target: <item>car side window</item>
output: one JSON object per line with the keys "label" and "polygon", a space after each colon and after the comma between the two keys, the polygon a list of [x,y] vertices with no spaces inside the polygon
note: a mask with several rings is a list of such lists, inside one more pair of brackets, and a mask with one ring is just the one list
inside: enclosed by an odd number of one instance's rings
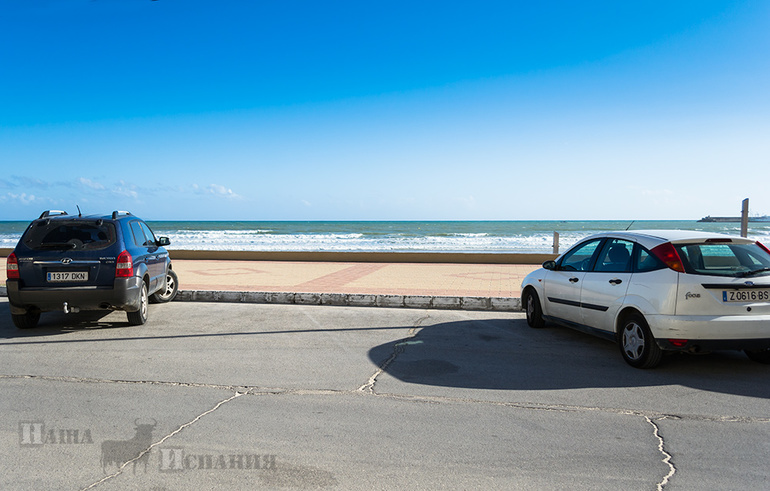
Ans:
{"label": "car side window", "polygon": [[619,239],[611,239],[606,242],[599,255],[594,271],[601,272],[632,272],[632,267],[631,259],[634,243],[630,241]]}
{"label": "car side window", "polygon": [[592,259],[603,239],[596,239],[585,243],[570,251],[563,257],[559,265],[559,269],[571,271],[587,271],[591,268]]}
{"label": "car side window", "polygon": [[157,241],[153,233],[147,224],[143,222],[140,222],[143,231],[146,238],[147,242],[144,244],[148,246],[152,246],[156,245]]}
{"label": "car side window", "polygon": [[665,268],[665,264],[645,248],[637,244],[634,265],[634,272],[645,272],[657,270]]}
{"label": "car side window", "polygon": [[134,241],[137,246],[145,246],[147,241],[147,240],[141,226],[140,222],[136,221],[132,221],[130,224]]}

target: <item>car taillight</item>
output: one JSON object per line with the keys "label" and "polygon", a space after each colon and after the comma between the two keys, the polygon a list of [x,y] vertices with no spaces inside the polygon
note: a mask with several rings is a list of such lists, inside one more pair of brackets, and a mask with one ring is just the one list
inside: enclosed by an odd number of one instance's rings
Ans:
{"label": "car taillight", "polygon": [[674,247],[670,242],[666,242],[652,249],[651,253],[663,262],[671,269],[675,271],[684,273],[685,271],[681,258]]}
{"label": "car taillight", "polygon": [[13,252],[7,257],[6,264],[7,279],[19,279],[19,275],[18,262],[16,255]]}
{"label": "car taillight", "polygon": [[123,250],[119,255],[116,262],[116,266],[115,277],[131,277],[134,275],[133,262],[131,255],[127,251]]}

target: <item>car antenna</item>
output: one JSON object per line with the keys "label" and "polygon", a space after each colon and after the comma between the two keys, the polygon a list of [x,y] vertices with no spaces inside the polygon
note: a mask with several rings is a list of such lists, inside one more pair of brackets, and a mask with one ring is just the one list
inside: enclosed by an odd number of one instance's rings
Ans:
{"label": "car antenna", "polygon": [[628,231],[635,222],[635,219],[634,222],[633,220],[625,230]]}
{"label": "car antenna", "polygon": [[78,214],[79,217],[82,217],[82,215],[81,211],[79,207],[79,205],[76,205],[77,208],[79,213]]}

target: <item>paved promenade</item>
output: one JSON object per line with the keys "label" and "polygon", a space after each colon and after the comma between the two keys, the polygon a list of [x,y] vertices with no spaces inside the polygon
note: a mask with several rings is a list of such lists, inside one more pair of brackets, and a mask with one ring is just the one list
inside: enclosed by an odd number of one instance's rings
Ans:
{"label": "paved promenade", "polygon": [[254,291],[273,292],[411,295],[494,297],[519,297],[521,280],[540,265],[500,264],[441,264],[419,263],[361,263],[325,262],[243,261],[202,260],[173,260],[173,266],[178,275],[181,290]]}
{"label": "paved promenade", "polygon": [[[332,304],[336,305],[443,308],[458,308],[474,310],[519,310],[520,282],[531,271],[540,266],[535,264],[468,264],[420,263],[325,262],[173,259],[173,266],[179,278],[180,292],[179,300],[272,303]],[[0,264],[5,268],[5,258],[0,258]]]}

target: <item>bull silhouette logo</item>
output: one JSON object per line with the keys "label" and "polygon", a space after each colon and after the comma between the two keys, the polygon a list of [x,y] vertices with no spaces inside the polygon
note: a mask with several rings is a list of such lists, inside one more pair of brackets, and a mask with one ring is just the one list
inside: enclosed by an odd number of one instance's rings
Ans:
{"label": "bull silhouette logo", "polygon": [[102,468],[105,473],[108,466],[114,465],[120,468],[129,462],[133,463],[133,472],[135,473],[137,464],[141,462],[144,463],[144,469],[146,474],[149,457],[149,450],[152,443],[152,432],[158,423],[152,418],[153,424],[141,423],[137,418],[134,423],[135,427],[135,436],[129,440],[112,440],[104,441],[101,446],[101,464]]}

